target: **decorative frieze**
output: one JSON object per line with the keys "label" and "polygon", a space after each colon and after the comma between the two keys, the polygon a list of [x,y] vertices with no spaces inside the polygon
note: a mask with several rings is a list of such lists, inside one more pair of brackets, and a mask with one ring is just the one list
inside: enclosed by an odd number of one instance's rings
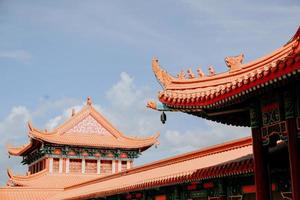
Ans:
{"label": "decorative frieze", "polygon": [[131,151],[119,149],[101,149],[80,147],[60,146],[54,146],[50,144],[45,144],[39,151],[44,154],[51,155],[49,156],[54,156],[74,158],[83,158],[96,159],[100,158],[105,159],[120,159],[124,160],[137,158],[140,154],[140,152],[136,150],[137,151]]}
{"label": "decorative frieze", "polygon": [[263,145],[269,145],[270,141],[270,137],[275,134],[279,136],[279,139],[284,141],[287,142],[287,128],[285,120],[268,126],[264,126],[261,128],[262,132]]}
{"label": "decorative frieze", "polygon": [[252,103],[249,108],[250,119],[250,123],[252,128],[257,128],[259,127],[261,123],[259,122],[261,121],[260,118],[260,108],[258,103]]}
{"label": "decorative frieze", "polygon": [[285,91],[283,97],[284,95],[284,108],[285,118],[287,119],[295,117],[295,108],[294,101],[295,103],[294,97],[292,91]]}

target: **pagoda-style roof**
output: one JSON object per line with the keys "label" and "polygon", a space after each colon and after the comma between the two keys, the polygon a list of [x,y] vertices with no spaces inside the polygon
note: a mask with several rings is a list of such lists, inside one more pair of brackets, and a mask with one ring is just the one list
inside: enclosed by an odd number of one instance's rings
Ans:
{"label": "pagoda-style roof", "polygon": [[[294,80],[299,77],[300,69],[300,27],[296,33],[289,42],[273,52],[263,57],[248,63],[242,64],[244,55],[229,57],[224,58],[229,69],[227,72],[216,74],[213,67],[209,67],[209,74],[205,75],[199,67],[197,71],[199,75],[194,75],[190,68],[185,76],[184,72],[179,73],[177,77],[171,75],[161,67],[156,57],[152,61],[152,68],[157,79],[164,89],[158,93],[158,97],[162,105],[156,103],[152,101],[148,103],[148,107],[158,110],[183,111],[188,113],[197,112],[197,116],[210,117],[205,116],[208,110],[215,110],[232,105],[237,102],[241,103],[248,98],[260,94],[261,91],[270,86],[277,86]],[[250,125],[246,123],[236,123],[239,125]],[[241,108],[236,107],[236,112],[240,112]]]}
{"label": "pagoda-style roof", "polygon": [[184,154],[155,162],[139,167],[134,168],[126,171],[111,175],[68,187],[62,192],[50,198],[53,199],[83,199],[103,197],[134,191],[138,191],[170,185],[184,183],[193,180],[204,180],[222,177],[253,173],[252,144],[252,140],[248,137],[229,142]]}
{"label": "pagoda-style roof", "polygon": [[80,146],[84,147],[103,148],[139,149],[142,151],[158,143],[159,133],[149,137],[139,138],[126,136],[118,130],[103,116],[93,107],[89,97],[87,103],[80,112],[76,113],[73,112],[71,117],[61,125],[51,131],[42,131],[32,126],[31,123],[28,123],[29,131],[30,143],[19,147],[8,147],[8,152],[12,155],[22,155],[39,143],[44,142],[60,145]]}
{"label": "pagoda-style roof", "polygon": [[10,168],[7,172],[9,179],[7,183],[8,186],[23,188],[37,188],[42,189],[40,188],[51,189],[62,189],[69,186],[76,184],[82,183],[97,178],[99,178],[99,175],[95,174],[83,174],[79,173],[75,174],[69,173],[68,174],[64,173],[49,173],[48,169],[43,170],[37,173],[28,175],[14,175]]}

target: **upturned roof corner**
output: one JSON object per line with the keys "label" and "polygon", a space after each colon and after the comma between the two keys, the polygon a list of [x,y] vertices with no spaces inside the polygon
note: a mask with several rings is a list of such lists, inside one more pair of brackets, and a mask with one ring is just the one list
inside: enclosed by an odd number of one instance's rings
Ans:
{"label": "upturned roof corner", "polygon": [[152,60],[152,69],[157,79],[163,88],[166,88],[172,81],[173,77],[165,70],[164,70],[160,67],[158,59],[155,56]]}

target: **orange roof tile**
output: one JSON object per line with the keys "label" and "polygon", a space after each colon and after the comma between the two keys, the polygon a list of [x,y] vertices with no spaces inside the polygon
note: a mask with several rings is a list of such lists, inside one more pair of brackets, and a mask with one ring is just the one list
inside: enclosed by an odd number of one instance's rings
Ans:
{"label": "orange roof tile", "polygon": [[48,199],[52,196],[63,190],[51,189],[37,189],[27,188],[3,187],[1,188],[0,189],[0,199],[3,200],[44,200]]}
{"label": "orange roof tile", "polygon": [[[42,131],[33,127],[29,122],[29,136],[35,140],[39,140],[57,144],[70,145],[93,147],[135,149],[139,148],[143,151],[153,145],[158,143],[159,133],[149,137],[140,138],[136,137],[132,137],[126,136],[118,130],[106,119],[97,111],[93,108],[90,101],[81,111],[76,114],[72,115],[67,121],[50,132],[46,131]],[[9,147],[8,152],[12,155],[20,155],[30,148],[33,141],[32,140],[30,144],[19,147]]]}
{"label": "orange roof tile", "polygon": [[8,185],[15,185],[12,187],[33,188],[55,189],[60,189],[76,184],[82,183],[102,176],[104,175],[92,174],[83,174],[79,173],[77,174],[69,173],[71,174],[61,173],[50,173],[46,170],[41,171],[37,173],[30,175],[23,176],[21,175],[13,175],[11,171],[9,169],[8,174],[9,178]]}
{"label": "orange roof tile", "polygon": [[[155,187],[182,182],[194,179],[203,179],[234,174],[249,173],[253,171],[253,165],[251,165],[252,145],[251,138],[244,138],[239,140],[196,151],[149,164],[119,173],[93,180],[84,183],[71,186],[65,189],[65,191],[54,196],[50,199],[80,199],[102,197],[135,190],[141,190],[147,188]],[[231,169],[226,171],[226,167]],[[225,167],[217,167],[221,165]],[[230,163],[236,163],[233,165]]]}
{"label": "orange roof tile", "polygon": [[[293,38],[286,44],[277,50],[263,57],[246,64],[242,64],[243,56],[242,54],[234,57],[228,57],[224,60],[229,68],[228,72],[217,74],[213,73],[205,77],[199,68],[199,75],[197,78],[189,69],[187,78],[182,74],[176,78],[172,76],[160,67],[158,60],[154,58],[152,61],[152,68],[158,80],[163,87],[163,91],[159,92],[158,96],[160,101],[170,107],[175,108],[184,109],[185,106],[192,109],[201,108],[206,108],[212,106],[218,106],[222,105],[226,102],[232,101],[232,97],[243,96],[244,93],[250,93],[254,87],[254,90],[277,81],[279,82],[284,79],[290,76],[293,76],[300,72],[300,27]],[[149,107],[156,109],[155,103],[149,103]]]}

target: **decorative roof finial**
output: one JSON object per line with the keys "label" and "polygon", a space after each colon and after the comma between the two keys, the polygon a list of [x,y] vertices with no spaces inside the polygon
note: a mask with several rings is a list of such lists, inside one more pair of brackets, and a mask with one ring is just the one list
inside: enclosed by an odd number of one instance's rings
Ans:
{"label": "decorative roof finial", "polygon": [[215,75],[215,70],[213,66],[209,66],[208,69],[209,72],[209,76],[211,76]]}
{"label": "decorative roof finial", "polygon": [[197,70],[197,71],[199,78],[205,77],[205,75],[201,68],[199,67]]}
{"label": "decorative roof finial", "polygon": [[90,96],[88,96],[87,99],[87,105],[91,106],[92,104],[92,100]]}
{"label": "decorative roof finial", "polygon": [[164,70],[160,67],[158,59],[155,56],[152,60],[152,69],[158,81],[159,81],[163,88],[164,88],[172,82],[173,77],[169,74],[168,73],[168,72]]}
{"label": "decorative roof finial", "polygon": [[233,71],[238,70],[242,68],[242,63],[244,58],[244,54],[241,54],[237,56],[229,56],[225,58],[225,62],[227,66],[229,69],[229,71]]}
{"label": "decorative roof finial", "polygon": [[185,73],[182,69],[181,71],[177,76],[177,78],[181,80],[185,79]]}
{"label": "decorative roof finial", "polygon": [[76,112],[74,108],[72,108],[72,112],[71,116],[73,117],[76,113]]}
{"label": "decorative roof finial", "polygon": [[191,68],[190,68],[187,70],[188,78],[191,79],[195,78],[195,75],[193,73]]}

